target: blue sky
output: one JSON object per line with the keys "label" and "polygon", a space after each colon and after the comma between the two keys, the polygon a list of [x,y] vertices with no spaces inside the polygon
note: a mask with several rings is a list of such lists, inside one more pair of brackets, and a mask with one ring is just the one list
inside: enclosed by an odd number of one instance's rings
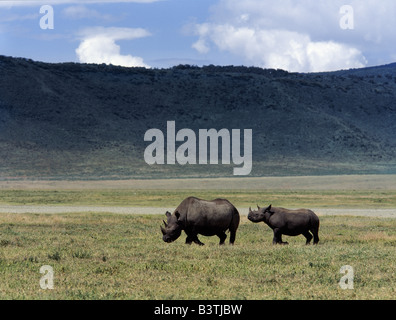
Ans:
{"label": "blue sky", "polygon": [[[0,1],[0,54],[48,62],[72,62],[106,63],[129,66],[164,67],[180,64],[207,65],[242,65],[269,68],[280,68],[291,71],[310,72],[335,70],[384,64],[396,61],[396,1],[392,0],[190,0],[89,0],[21,1]],[[53,9],[54,29],[41,29],[40,22],[49,12],[39,13],[42,5],[50,5]]]}

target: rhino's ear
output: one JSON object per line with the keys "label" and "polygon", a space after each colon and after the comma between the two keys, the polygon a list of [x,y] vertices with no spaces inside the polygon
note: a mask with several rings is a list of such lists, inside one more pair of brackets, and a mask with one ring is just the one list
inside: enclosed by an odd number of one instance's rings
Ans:
{"label": "rhino's ear", "polygon": [[257,207],[259,211],[261,209],[258,205],[257,203]]}
{"label": "rhino's ear", "polygon": [[172,216],[170,215],[172,214],[168,211],[164,214],[168,217]]}
{"label": "rhino's ear", "polygon": [[270,212],[271,212],[271,210],[272,204],[271,204],[264,210]]}

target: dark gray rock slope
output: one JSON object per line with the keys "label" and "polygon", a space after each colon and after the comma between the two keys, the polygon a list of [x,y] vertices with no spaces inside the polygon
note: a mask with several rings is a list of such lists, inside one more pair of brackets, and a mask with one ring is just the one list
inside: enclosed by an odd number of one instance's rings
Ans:
{"label": "dark gray rock slope", "polygon": [[200,129],[253,129],[253,163],[252,176],[368,173],[396,173],[396,64],[370,68],[323,73],[302,74],[256,68],[208,66],[204,67],[180,66],[169,69],[126,68],[111,66],[68,63],[48,64],[25,59],[0,56],[0,179],[28,178],[51,179],[112,179],[138,177],[145,178],[232,176],[232,165],[147,165],[142,157],[148,142],[143,141],[144,133],[151,128],[158,128],[166,132],[166,120],[176,121],[176,129],[189,128],[196,132]]}

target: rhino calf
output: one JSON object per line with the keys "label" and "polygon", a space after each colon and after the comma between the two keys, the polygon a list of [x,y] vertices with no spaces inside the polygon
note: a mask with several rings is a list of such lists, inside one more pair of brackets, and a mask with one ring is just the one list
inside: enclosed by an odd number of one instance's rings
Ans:
{"label": "rhino calf", "polygon": [[316,244],[319,242],[318,230],[319,232],[319,218],[313,211],[306,209],[290,210],[278,207],[273,207],[270,205],[266,208],[260,208],[259,206],[257,211],[253,211],[249,207],[248,219],[255,223],[263,221],[273,230],[274,235],[273,240],[273,244],[289,244],[282,241],[282,234],[290,236],[294,236],[302,234],[306,237],[306,244],[309,244],[312,238],[314,239],[313,243]]}
{"label": "rhino calf", "polygon": [[234,243],[236,235],[236,231],[239,225],[240,218],[239,213],[235,207],[226,199],[217,199],[210,201],[203,200],[193,197],[188,197],[180,203],[180,204],[175,210],[173,214],[166,212],[167,222],[164,221],[165,228],[161,226],[161,230],[163,235],[163,241],[168,242],[174,242],[181,234],[183,229],[187,235],[186,244],[190,244],[193,242],[200,245],[204,245],[198,238],[198,234],[209,236],[217,235],[220,239],[220,245],[224,244],[227,235],[225,233],[226,229],[230,231],[230,244]]}

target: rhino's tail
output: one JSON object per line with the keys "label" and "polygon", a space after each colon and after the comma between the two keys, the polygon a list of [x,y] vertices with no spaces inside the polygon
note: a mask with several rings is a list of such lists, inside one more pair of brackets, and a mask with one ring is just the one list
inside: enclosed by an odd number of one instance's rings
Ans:
{"label": "rhino's tail", "polygon": [[233,244],[235,240],[236,236],[236,231],[239,225],[240,220],[240,216],[238,211],[235,207],[234,210],[230,224],[229,228],[230,234],[230,244]]}
{"label": "rhino's tail", "polygon": [[310,221],[311,223],[310,231],[312,232],[313,236],[313,243],[316,244],[319,242],[319,235],[318,237],[319,230],[319,226],[320,224],[318,216],[314,213],[312,212]]}
{"label": "rhino's tail", "polygon": [[231,230],[231,227],[236,231],[239,225],[240,221],[240,215],[237,209],[235,207],[234,210],[233,215],[230,227]]}

